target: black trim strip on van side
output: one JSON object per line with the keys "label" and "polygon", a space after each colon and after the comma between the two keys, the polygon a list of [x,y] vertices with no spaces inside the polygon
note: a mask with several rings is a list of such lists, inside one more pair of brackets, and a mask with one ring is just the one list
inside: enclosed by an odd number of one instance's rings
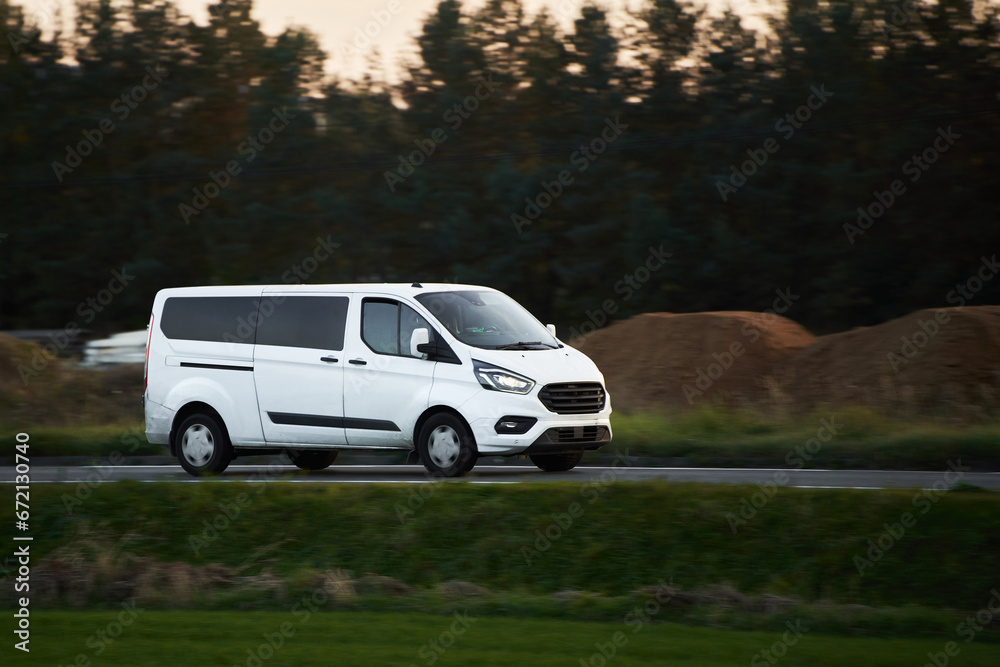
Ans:
{"label": "black trim strip on van side", "polygon": [[400,428],[393,422],[386,420],[315,415],[292,413],[268,412],[268,416],[274,424],[312,426],[338,428],[349,428],[399,432]]}
{"label": "black trim strip on van side", "polygon": [[252,366],[241,366],[218,364],[213,364],[189,362],[180,362],[180,367],[212,369],[227,370],[250,371],[254,370]]}

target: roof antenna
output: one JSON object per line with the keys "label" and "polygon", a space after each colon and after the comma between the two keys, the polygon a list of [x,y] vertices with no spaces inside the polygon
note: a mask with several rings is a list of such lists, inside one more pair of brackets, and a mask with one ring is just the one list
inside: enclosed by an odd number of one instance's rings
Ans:
{"label": "roof antenna", "polygon": [[411,284],[411,287],[418,288],[422,288],[422,286],[418,281],[417,283],[416,281]]}

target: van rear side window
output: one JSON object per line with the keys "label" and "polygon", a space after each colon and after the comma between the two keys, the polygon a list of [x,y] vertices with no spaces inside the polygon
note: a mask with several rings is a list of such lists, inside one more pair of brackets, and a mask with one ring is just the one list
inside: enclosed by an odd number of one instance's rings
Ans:
{"label": "van rear side window", "polygon": [[320,349],[336,351],[343,351],[349,299],[341,296],[265,297],[262,303],[257,326],[256,344]]}
{"label": "van rear side window", "polygon": [[251,323],[256,319],[259,301],[258,297],[172,297],[165,300],[160,326],[161,330],[168,339],[192,340],[212,342],[223,342],[252,344],[254,340],[254,327]]}

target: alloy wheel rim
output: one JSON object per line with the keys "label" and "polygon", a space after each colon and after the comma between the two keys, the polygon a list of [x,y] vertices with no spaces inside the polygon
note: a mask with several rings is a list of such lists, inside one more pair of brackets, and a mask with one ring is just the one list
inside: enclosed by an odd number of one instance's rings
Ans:
{"label": "alloy wheel rim", "polygon": [[444,424],[434,429],[430,435],[428,449],[428,453],[433,463],[440,468],[449,468],[458,460],[461,449],[460,440],[457,432],[451,427]]}
{"label": "alloy wheel rim", "polygon": [[209,461],[215,451],[214,438],[210,430],[202,424],[195,424],[188,428],[184,434],[181,445],[183,456],[190,464],[196,467],[202,467]]}

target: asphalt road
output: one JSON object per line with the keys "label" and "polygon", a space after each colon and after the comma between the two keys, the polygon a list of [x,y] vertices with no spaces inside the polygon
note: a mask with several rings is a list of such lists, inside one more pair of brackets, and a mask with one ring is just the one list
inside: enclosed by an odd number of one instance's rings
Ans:
{"label": "asphalt road", "polygon": [[[581,466],[564,473],[545,473],[528,464],[492,465],[477,465],[467,477],[448,481],[452,483],[527,483],[543,481],[593,482],[632,481],[659,479],[676,482],[698,482],[740,484],[772,484],[805,488],[856,488],[860,489],[901,488],[945,489],[963,483],[1000,491],[1000,473],[959,471],[937,472],[895,471],[751,469],[596,466]],[[425,483],[437,481],[421,465],[335,465],[322,471],[308,473],[291,466],[272,464],[233,464],[215,480],[284,483],[316,482],[323,483]],[[30,482],[99,483],[125,480],[199,483],[201,479],[191,477],[177,465],[139,465],[53,466],[31,464]],[[16,472],[13,467],[2,467],[0,471],[0,483],[14,483]]]}

